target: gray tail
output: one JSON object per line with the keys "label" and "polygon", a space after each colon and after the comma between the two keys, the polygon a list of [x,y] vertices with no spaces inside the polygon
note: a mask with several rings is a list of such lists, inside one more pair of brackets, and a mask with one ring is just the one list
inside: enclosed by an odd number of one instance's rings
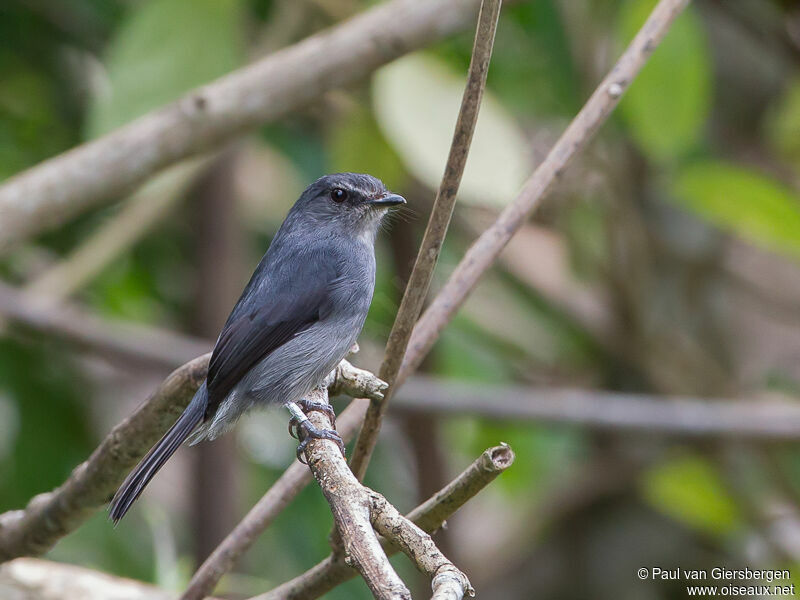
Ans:
{"label": "gray tail", "polygon": [[153,447],[128,476],[117,491],[111,503],[110,510],[110,518],[115,524],[124,516],[156,473],[176,451],[197,426],[204,418],[208,398],[206,385],[204,382],[187,407],[175,423]]}

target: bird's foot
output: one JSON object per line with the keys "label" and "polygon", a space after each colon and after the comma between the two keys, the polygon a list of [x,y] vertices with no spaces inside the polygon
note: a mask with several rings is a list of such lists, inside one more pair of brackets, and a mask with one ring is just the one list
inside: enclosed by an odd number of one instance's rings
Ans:
{"label": "bird's foot", "polygon": [[337,444],[343,456],[346,456],[346,448],[343,440],[335,430],[319,429],[313,425],[310,421],[307,420],[298,424],[297,428],[298,432],[302,432],[296,452],[297,458],[302,464],[308,464],[304,459],[304,452],[310,440],[315,439],[323,439],[333,441]]}
{"label": "bird's foot", "polygon": [[325,402],[319,402],[303,398],[299,401],[297,403],[306,414],[313,411],[322,412],[328,416],[334,428],[336,424],[336,414],[331,405]]}
{"label": "bird's foot", "polygon": [[[301,399],[295,403],[302,411],[302,413],[308,414],[310,412],[315,411],[323,413],[328,416],[334,428],[336,424],[336,414],[332,407],[327,403],[319,402],[305,399]],[[293,415],[289,421],[288,426],[289,434],[294,438],[299,439],[298,428],[301,419],[290,409]]]}
{"label": "bird's foot", "polygon": [[317,411],[326,414],[335,426],[335,413],[329,404],[303,399],[295,403],[288,403],[287,406],[292,416],[289,422],[289,434],[300,440],[297,450],[297,458],[302,464],[307,464],[303,457],[303,453],[311,439],[326,439],[336,442],[344,457],[345,453],[345,446],[342,439],[335,430],[320,429],[313,425],[306,416],[307,412]]}

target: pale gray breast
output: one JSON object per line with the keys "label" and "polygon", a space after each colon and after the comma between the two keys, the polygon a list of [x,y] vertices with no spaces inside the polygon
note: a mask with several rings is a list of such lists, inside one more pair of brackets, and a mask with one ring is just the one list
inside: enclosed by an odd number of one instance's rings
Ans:
{"label": "pale gray breast", "polygon": [[372,248],[355,242],[350,248],[346,248],[341,266],[341,274],[331,291],[331,309],[325,317],[281,346],[252,368],[236,387],[237,391],[248,395],[257,403],[284,403],[298,400],[320,382],[345,356],[357,339],[363,326],[372,298],[375,279],[375,263]]}

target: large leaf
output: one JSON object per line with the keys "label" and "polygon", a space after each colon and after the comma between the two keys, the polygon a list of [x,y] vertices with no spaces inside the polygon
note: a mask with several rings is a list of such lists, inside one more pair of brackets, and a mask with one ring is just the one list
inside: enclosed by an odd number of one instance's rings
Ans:
{"label": "large leaf", "polygon": [[135,4],[112,40],[106,62],[108,81],[88,112],[87,137],[100,135],[139,116],[152,109],[178,98],[185,92],[224,74],[238,65],[242,54],[241,9],[242,0],[150,0]]}
{"label": "large leaf", "polygon": [[674,183],[673,192],[677,200],[685,207],[718,226],[766,248],[800,257],[800,199],[788,189],[771,179],[756,172],[722,162],[708,161],[689,165],[679,172]]}
{"label": "large leaf", "polygon": [[[630,88],[621,102],[619,109],[635,140],[650,157],[656,160],[672,160],[686,153],[702,138],[711,103],[711,68],[707,40],[698,17],[690,8],[677,18],[671,29]],[[656,0],[634,0],[623,5],[620,32],[620,43],[627,44],[645,21],[655,4]]]}
{"label": "large leaf", "polygon": [[671,460],[653,468],[645,474],[642,483],[642,492],[648,502],[661,511],[697,529],[716,534],[728,533],[740,525],[741,519],[738,509],[728,493],[716,470],[705,460],[690,455]]}
{"label": "large leaf", "polygon": [[[422,54],[414,54],[395,62],[380,70],[373,79],[373,93],[375,114],[380,128],[411,172],[420,180],[434,189],[438,188],[443,172],[464,88],[464,77],[453,74],[441,61]],[[517,194],[530,168],[527,147],[520,132],[511,118],[499,103],[488,92],[484,97],[461,188],[461,198],[472,203],[501,204],[508,202]]]}

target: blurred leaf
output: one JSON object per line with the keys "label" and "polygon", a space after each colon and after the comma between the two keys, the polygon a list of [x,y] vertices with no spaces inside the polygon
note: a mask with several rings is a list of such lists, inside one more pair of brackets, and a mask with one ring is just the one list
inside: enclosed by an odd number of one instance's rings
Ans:
{"label": "blurred leaf", "polygon": [[498,345],[493,343],[476,328],[472,326],[467,318],[457,314],[451,325],[443,331],[437,343],[434,359],[437,374],[463,380],[497,383],[508,381],[512,374],[511,366],[498,350]]}
{"label": "blurred leaf", "polygon": [[58,115],[55,84],[47,78],[47,74],[34,69],[6,51],[0,53],[0,71],[2,78],[0,89],[0,179],[5,178],[54,154],[68,146],[71,141],[67,128]]}
{"label": "blurred leaf", "polygon": [[[520,115],[558,115],[571,116],[580,108],[576,74],[572,58],[572,52],[561,12],[555,0],[538,0],[504,6],[501,13],[488,78],[489,85],[498,99]],[[452,68],[465,72],[469,65],[473,42],[472,32],[466,32],[440,43],[434,50],[435,54],[445,60]]]}
{"label": "blurred leaf", "polygon": [[685,456],[668,461],[649,470],[645,475],[642,482],[644,498],[657,509],[697,529],[716,534],[728,533],[739,526],[741,518],[737,507],[727,492],[716,470],[708,461],[694,456]]}
{"label": "blurred leaf", "polygon": [[[674,160],[693,148],[701,139],[711,105],[711,66],[707,40],[699,18],[690,8],[678,17],[663,40],[621,101],[619,109],[635,140],[652,159],[663,161]],[[656,4],[656,0],[631,0],[621,7],[622,18],[619,35],[620,45],[627,44],[642,25]]]}
{"label": "blurred leaf", "polygon": [[49,490],[62,482],[76,465],[86,458],[93,447],[94,440],[88,428],[89,421],[84,400],[89,385],[72,364],[71,358],[60,346],[47,344],[24,345],[8,340],[0,340],[0,392],[5,402],[12,403],[6,410],[13,409],[17,420],[12,452],[4,456],[0,462],[0,510],[20,508],[35,494]]}
{"label": "blurred leaf", "polygon": [[242,0],[151,0],[135,4],[125,19],[111,42],[106,62],[108,78],[108,89],[96,99],[88,114],[87,137],[95,137],[123,124],[161,105],[177,99],[185,92],[224,74],[236,67],[241,61],[243,42],[240,24]]}
{"label": "blurred leaf", "polygon": [[800,257],[800,201],[792,192],[773,180],[758,173],[730,164],[712,161],[706,161],[687,166],[679,172],[674,183],[673,193],[682,205],[718,226],[766,248]]}
{"label": "blurred leaf", "polygon": [[770,113],[766,123],[766,134],[770,143],[780,155],[794,164],[795,168],[800,168],[800,79],[795,79],[787,87]]}
{"label": "blurred leaf", "polygon": [[[566,29],[559,8],[553,0],[539,0],[505,7],[493,53],[492,64],[488,75],[490,84],[499,97],[509,101],[515,107],[528,113],[545,114],[572,115],[579,109],[577,81]],[[526,60],[519,60],[522,55]]]}
{"label": "blurred leaf", "polygon": [[586,450],[583,435],[577,430],[569,428],[531,425],[531,423],[509,421],[497,422],[462,417],[448,420],[446,424],[447,447],[462,451],[464,461],[473,459],[486,449],[502,442],[508,443],[515,452],[516,457],[513,467],[507,471],[492,485],[513,496],[522,497],[531,505],[552,492],[552,488],[561,481],[573,461],[577,460]]}
{"label": "blurred leaf", "polygon": [[382,135],[370,113],[363,107],[350,112],[346,117],[336,121],[330,133],[329,140],[330,172],[359,172],[371,174],[381,179],[389,189],[400,190],[406,177],[400,159]]}
{"label": "blurred leaf", "polygon": [[[399,60],[381,69],[373,79],[373,101],[377,123],[412,174],[433,189],[437,190],[443,173],[464,88],[464,77],[453,74],[443,62],[430,56],[418,53]],[[461,186],[460,198],[465,201],[478,204],[504,204],[515,198],[529,171],[528,151],[524,138],[507,112],[487,91],[485,95]]]}

